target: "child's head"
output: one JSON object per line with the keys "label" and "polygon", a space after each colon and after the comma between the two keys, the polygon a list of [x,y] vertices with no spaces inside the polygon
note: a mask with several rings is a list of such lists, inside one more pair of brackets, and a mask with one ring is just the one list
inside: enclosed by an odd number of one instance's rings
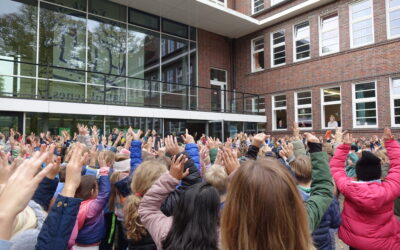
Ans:
{"label": "child's head", "polygon": [[154,161],[146,161],[141,163],[135,170],[131,184],[132,195],[128,196],[125,201],[124,205],[125,227],[127,231],[127,235],[128,239],[132,239],[138,242],[146,233],[146,229],[142,224],[139,217],[138,210],[139,204],[143,196],[154,183],[163,173],[167,172],[167,167],[159,162],[152,160]]}
{"label": "child's head", "polygon": [[376,180],[381,178],[382,171],[381,170],[381,159],[376,156],[372,153],[368,151],[363,151],[362,154],[361,158],[357,161],[356,166],[356,171],[357,179],[361,181],[367,181]]}
{"label": "child's head", "polygon": [[105,150],[104,153],[104,158],[107,166],[112,167],[114,164],[116,158],[116,154],[114,152],[107,150]]}
{"label": "child's head", "polygon": [[225,206],[222,214],[221,229],[222,245],[224,249],[312,249],[313,245],[309,230],[308,219],[307,213],[302,199],[292,176],[281,164],[278,160],[270,158],[266,158],[255,161],[246,161],[246,163],[237,169],[229,184]]}
{"label": "child's head", "polygon": [[219,195],[223,195],[226,193],[228,182],[228,176],[224,167],[220,165],[215,164],[208,168],[205,173],[204,176],[205,181],[212,185],[215,189],[216,188],[219,193]]}
{"label": "child's head", "polygon": [[81,177],[81,181],[79,186],[77,190],[76,191],[75,197],[84,200],[86,200],[97,197],[98,193],[98,187],[97,180],[95,176],[87,175],[85,175]]}
{"label": "child's head", "polygon": [[296,179],[299,184],[307,184],[311,182],[312,176],[312,166],[311,161],[309,157],[304,155],[303,155],[296,157],[296,158],[291,164]]}

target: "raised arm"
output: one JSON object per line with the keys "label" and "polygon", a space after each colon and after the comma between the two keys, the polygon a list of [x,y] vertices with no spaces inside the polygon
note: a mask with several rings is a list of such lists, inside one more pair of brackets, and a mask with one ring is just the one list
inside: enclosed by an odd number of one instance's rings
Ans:
{"label": "raised arm", "polygon": [[171,164],[170,172],[162,175],[145,194],[140,204],[139,209],[140,220],[149,232],[157,246],[157,249],[162,249],[162,243],[171,228],[172,222],[172,217],[168,217],[163,214],[160,209],[161,204],[171,191],[175,189],[180,180],[190,173],[186,170],[184,173],[184,164],[187,160],[185,156],[183,154],[178,158],[174,157]]}
{"label": "raised arm", "polygon": [[138,165],[140,165],[142,161],[142,142],[140,139],[140,137],[142,133],[142,131],[140,130],[135,133],[132,129],[131,126],[128,131],[128,133],[132,136],[132,140],[130,148],[130,156],[131,160],[130,165],[131,163],[130,172],[130,176],[132,176]]}
{"label": "raised arm", "polygon": [[396,198],[400,196],[400,146],[397,141],[395,141],[393,136],[391,133],[390,129],[386,128],[384,134],[385,146],[390,162],[390,168],[387,176],[383,184],[385,188],[387,193],[388,199]]}
{"label": "raised arm", "polygon": [[337,187],[341,193],[346,194],[345,186],[347,182],[348,183],[352,181],[352,179],[348,177],[347,176],[345,170],[345,164],[347,156],[350,150],[350,147],[352,139],[351,135],[347,134],[346,133],[344,141],[345,143],[340,145],[337,147],[334,155],[330,163],[331,172]]}
{"label": "raised arm", "polygon": [[312,232],[316,228],[317,228],[325,212],[328,208],[332,200],[333,185],[332,178],[329,168],[328,157],[326,153],[322,151],[322,146],[317,138],[309,133],[306,133],[310,155],[311,155],[312,169],[312,175],[311,194],[309,198],[306,203],[306,208],[308,213],[309,219],[309,226]]}

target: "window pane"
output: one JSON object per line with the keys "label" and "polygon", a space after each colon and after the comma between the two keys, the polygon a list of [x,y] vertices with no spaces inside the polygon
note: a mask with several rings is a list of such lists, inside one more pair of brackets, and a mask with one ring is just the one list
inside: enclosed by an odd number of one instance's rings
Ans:
{"label": "window pane", "polygon": [[323,90],[324,98],[324,102],[340,101],[341,100],[340,93],[340,87],[336,87],[338,88],[333,88],[325,89]]}
{"label": "window pane", "polygon": [[39,98],[49,100],[55,100],[72,101],[83,102],[85,98],[85,85],[83,84],[68,83],[55,81],[48,81],[40,80],[38,86],[38,90]]}
{"label": "window pane", "polygon": [[369,43],[373,41],[372,30],[373,30],[372,23],[373,25],[372,16],[372,9],[371,0],[364,0],[366,1],[357,2],[351,5],[352,23],[351,25],[352,29],[352,46],[358,46]]}
{"label": "window pane", "polygon": [[376,103],[374,102],[367,102],[365,103],[356,103],[356,110],[374,109],[376,109]]}
{"label": "window pane", "polygon": [[142,79],[155,80],[159,80],[160,51],[160,38],[158,33],[150,31],[135,27],[129,26],[128,37],[128,76]]}
{"label": "window pane", "polygon": [[183,24],[165,19],[163,19],[162,22],[162,30],[163,32],[178,36],[185,38],[188,38],[188,26]]}
{"label": "window pane", "polygon": [[[0,0],[0,19],[0,59],[15,61],[21,61],[25,62],[36,63],[36,46],[37,24],[37,1],[29,0],[20,1],[6,0]],[[0,74],[36,76],[36,67],[32,65],[24,64],[19,65],[15,63],[3,61],[0,60]]]}
{"label": "window pane", "polygon": [[36,88],[36,80],[31,78],[22,78],[7,76],[0,76],[0,95],[3,96],[11,96],[27,98],[35,98]]}
{"label": "window pane", "polygon": [[[39,63],[45,65],[51,65],[65,68],[85,70],[86,42],[86,14],[68,9],[51,5],[45,3],[41,3],[39,53]],[[81,82],[85,82],[85,73],[82,71],[67,70],[48,67],[39,67],[39,76],[41,77]]]}
{"label": "window pane", "polygon": [[392,94],[396,96],[400,96],[400,79],[393,79],[392,82]]}
{"label": "window pane", "polygon": [[[126,62],[125,58],[126,54],[126,32],[125,25],[100,18],[89,16],[88,25],[88,70],[108,74],[125,75],[125,70]],[[88,82],[95,84],[105,84],[116,86],[123,84],[120,77],[116,76],[106,76],[102,74],[96,74],[94,73],[89,75]]]}
{"label": "window pane", "polygon": [[371,98],[375,97],[375,90],[372,90],[368,91],[356,92],[356,99],[369,98]]}
{"label": "window pane", "polygon": [[311,92],[299,92],[301,93],[297,93],[297,98],[304,98],[311,97]]}
{"label": "window pane", "polygon": [[357,124],[357,126],[371,126],[376,125],[376,118],[357,118],[356,122]]}
{"label": "window pane", "polygon": [[196,43],[192,42],[190,44],[190,66],[189,71],[190,77],[189,82],[190,80],[190,85],[193,85],[191,86],[197,85],[197,59],[196,55],[197,53],[197,47]]}
{"label": "window pane", "polygon": [[391,8],[395,7],[399,7],[400,5],[400,0],[389,0],[389,7]]}
{"label": "window pane", "polygon": [[395,99],[394,102],[394,106],[396,107],[400,107],[400,99]]}
{"label": "window pane", "polygon": [[363,1],[357,2],[351,5],[351,7],[352,19],[355,20],[362,17],[371,15],[372,11],[371,7],[371,0],[365,0]]}
{"label": "window pane", "polygon": [[211,68],[210,71],[210,79],[216,81],[222,82],[226,82],[226,71],[222,70],[215,69]]}
{"label": "window pane", "polygon": [[357,91],[370,90],[374,90],[375,88],[375,84],[374,82],[370,82],[370,83],[359,84],[355,85],[355,90]]}
{"label": "window pane", "polygon": [[254,5],[254,9],[253,12],[255,13],[260,11],[264,9],[264,0],[253,0]]}
{"label": "window pane", "polygon": [[156,16],[134,9],[129,8],[129,18],[128,22],[134,24],[152,29],[159,31],[160,29],[160,17]]}
{"label": "window pane", "polygon": [[83,11],[86,11],[86,0],[48,0],[46,1],[51,2],[68,7],[76,9]]}
{"label": "window pane", "polygon": [[396,9],[398,10],[392,11],[389,13],[390,25],[390,36],[396,36],[400,34],[400,9]]}
{"label": "window pane", "polygon": [[375,117],[376,115],[376,110],[362,110],[360,111],[356,111],[356,116],[359,117]]}
{"label": "window pane", "polygon": [[190,39],[196,41],[197,37],[196,32],[197,34],[197,29],[193,27],[190,27]]}
{"label": "window pane", "polygon": [[[188,84],[188,42],[184,40],[164,35],[163,34],[162,39],[162,81],[166,82],[175,83]],[[174,87],[172,84],[164,85],[164,89],[170,89]],[[180,86],[176,88],[183,88]]]}
{"label": "window pane", "polygon": [[278,129],[286,129],[287,127],[287,114],[286,110],[276,110],[275,113],[275,122],[276,120],[275,128]]}
{"label": "window pane", "polygon": [[106,0],[89,0],[89,12],[98,15],[106,17],[125,22],[127,21],[126,14],[126,8],[128,7]]}
{"label": "window pane", "polygon": [[335,105],[324,105],[324,120],[325,122],[324,127],[333,128],[342,126],[341,125],[341,105],[339,104]]}
{"label": "window pane", "polygon": [[286,101],[286,95],[278,95],[280,96],[276,96],[274,97],[275,101]]}

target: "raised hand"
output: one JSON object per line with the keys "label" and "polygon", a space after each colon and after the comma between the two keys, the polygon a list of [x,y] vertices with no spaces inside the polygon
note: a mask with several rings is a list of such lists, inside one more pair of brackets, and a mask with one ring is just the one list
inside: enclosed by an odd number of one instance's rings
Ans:
{"label": "raised hand", "polygon": [[182,154],[178,157],[175,155],[172,159],[170,170],[170,175],[176,179],[178,180],[182,180],[184,178],[189,175],[189,168],[186,169],[186,171],[184,171],[184,166],[188,159],[187,158],[185,155]]}
{"label": "raised hand", "polygon": [[349,145],[351,145],[353,143],[353,139],[352,134],[346,133],[343,138],[343,143]]}
{"label": "raised hand", "polygon": [[348,132],[346,131],[343,132],[341,127],[337,127],[335,133],[335,142],[338,143],[342,143],[343,139],[343,136]]}
{"label": "raised hand", "polygon": [[186,129],[186,131],[185,135],[183,135],[181,136],[185,144],[195,143],[194,137],[193,136],[189,134],[188,129]]}
{"label": "raised hand", "polygon": [[295,139],[296,140],[301,140],[300,131],[299,126],[298,128],[298,124],[297,122],[293,122],[293,126],[292,128],[293,132],[293,136]]}
{"label": "raised hand", "polygon": [[307,142],[314,143],[320,143],[320,140],[314,135],[310,133],[304,133],[304,135],[306,138]]}
{"label": "raised hand", "polygon": [[136,141],[136,140],[140,140],[141,134],[142,136],[143,131],[139,129],[136,133],[131,129],[132,133],[132,137],[133,135],[132,139]]}
{"label": "raised hand", "polygon": [[209,149],[217,148],[218,146],[217,142],[211,137],[207,137],[207,141],[206,144]]}
{"label": "raised hand", "polygon": [[264,133],[260,133],[254,136],[252,141],[252,145],[257,147],[260,148],[262,144],[266,141],[267,137],[268,136]]}
{"label": "raised hand", "polygon": [[87,156],[86,152],[83,156],[82,154],[84,146],[82,144],[78,143],[77,143],[72,150],[71,157],[71,158],[66,168],[66,175],[64,187],[62,193],[63,196],[68,197],[74,197],[77,188],[79,187],[81,179],[81,170]]}
{"label": "raised hand", "polygon": [[286,158],[286,159],[291,158],[294,154],[294,148],[292,143],[287,144],[289,145],[283,144],[282,145],[282,150],[279,152],[280,156]]}
{"label": "raised hand", "polygon": [[2,151],[0,153],[0,184],[2,184],[6,183],[8,179],[11,175],[13,170],[12,165],[9,164],[8,161],[6,154]]}
{"label": "raised hand", "polygon": [[392,133],[390,128],[386,128],[384,129],[383,140],[385,141],[394,140],[394,135]]}
{"label": "raised hand", "polygon": [[37,152],[31,158],[22,162],[22,163],[8,179],[0,194],[0,225],[2,229],[0,231],[0,239],[7,240],[11,237],[11,231],[15,216],[23,210],[31,199],[39,184],[53,167],[52,163],[41,170],[41,166],[42,164],[48,156],[48,152],[43,153]]}
{"label": "raised hand", "polygon": [[165,142],[166,152],[170,154],[171,155],[176,155],[180,153],[181,151],[179,145],[178,145],[176,137],[170,135],[165,138]]}
{"label": "raised hand", "polygon": [[224,162],[224,166],[229,176],[229,174],[230,174],[240,167],[240,165],[236,152],[234,152],[230,149],[225,149],[224,147],[223,151],[222,156]]}

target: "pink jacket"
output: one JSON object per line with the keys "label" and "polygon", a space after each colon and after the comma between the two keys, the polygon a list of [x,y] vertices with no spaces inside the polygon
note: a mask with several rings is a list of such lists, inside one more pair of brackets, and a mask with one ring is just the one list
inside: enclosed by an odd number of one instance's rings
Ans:
{"label": "pink jacket", "polygon": [[340,145],[337,149],[330,163],[332,175],[340,192],[345,196],[344,207],[342,214],[342,223],[339,229],[339,238],[349,245],[359,250],[366,250],[383,249],[387,250],[400,249],[400,224],[394,214],[394,200],[400,196],[400,146],[395,140],[385,142],[385,146],[390,160],[390,170],[384,182],[357,182],[347,177],[344,168],[347,155],[350,149],[350,145]]}
{"label": "pink jacket", "polygon": [[162,203],[167,197],[176,187],[179,183],[179,181],[170,175],[168,171],[160,177],[146,193],[140,203],[139,208],[139,213],[141,221],[152,237],[157,247],[157,249],[162,250],[162,243],[165,239],[171,229],[173,217],[168,217],[163,214],[160,209]]}

